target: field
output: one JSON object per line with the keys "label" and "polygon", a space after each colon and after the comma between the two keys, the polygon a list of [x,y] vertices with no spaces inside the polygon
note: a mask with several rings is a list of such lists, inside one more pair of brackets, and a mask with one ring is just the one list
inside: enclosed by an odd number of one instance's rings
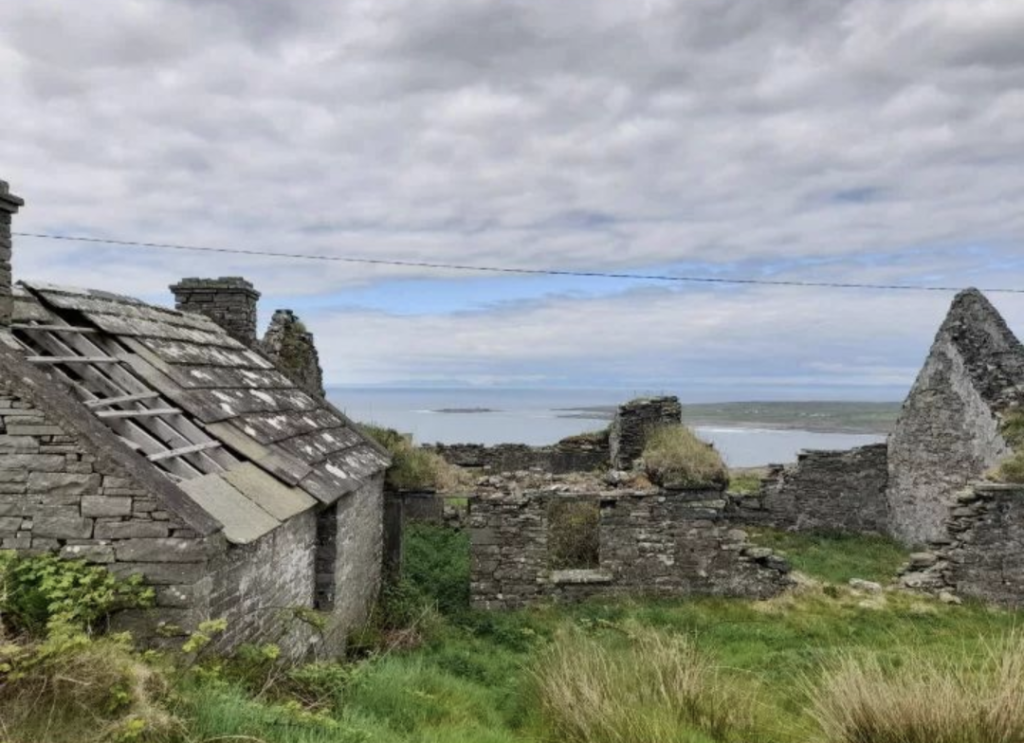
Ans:
{"label": "field", "polygon": [[[26,645],[0,643],[0,741],[7,743],[414,743],[660,743],[667,740],[688,743],[1008,743],[1024,739],[1024,645],[1015,613],[974,604],[950,605],[893,590],[856,592],[847,585],[851,577],[886,583],[906,557],[900,548],[883,538],[757,532],[751,538],[786,553],[801,577],[794,591],[767,602],[716,599],[632,600],[497,613],[474,612],[468,609],[468,546],[466,533],[415,523],[406,531],[404,579],[387,591],[372,625],[351,640],[349,659],[298,666],[280,661],[274,645],[245,647],[229,660],[203,653],[210,626],[187,642],[185,654],[134,653],[122,638],[89,639],[56,632],[26,661]],[[87,580],[79,585],[95,598]]]}
{"label": "field", "polygon": [[[638,601],[549,608],[502,614],[485,614],[466,610],[467,550],[465,535],[417,525],[408,532],[405,580],[387,601],[389,615],[356,642],[357,655],[337,692],[320,714],[307,718],[281,713],[280,700],[254,699],[251,689],[229,680],[195,681],[183,690],[177,713],[186,722],[191,740],[256,739],[276,743],[323,743],[338,741],[432,741],[485,743],[567,740],[540,697],[543,666],[559,648],[593,653],[596,647],[629,665],[639,637],[680,638],[691,643],[719,669],[716,673],[751,705],[752,725],[736,736],[714,737],[682,725],[676,739],[686,741],[732,740],[789,742],[827,740],[809,713],[809,691],[821,683],[823,671],[839,658],[852,654],[898,665],[911,657],[942,662],[954,656],[976,657],[1016,627],[1016,614],[975,605],[951,606],[901,593],[860,594],[845,587],[851,577],[885,582],[904,558],[900,549],[883,539],[763,533],[758,538],[787,553],[809,580],[793,594],[767,602],[722,600]],[[658,740],[642,735],[611,740]]]}

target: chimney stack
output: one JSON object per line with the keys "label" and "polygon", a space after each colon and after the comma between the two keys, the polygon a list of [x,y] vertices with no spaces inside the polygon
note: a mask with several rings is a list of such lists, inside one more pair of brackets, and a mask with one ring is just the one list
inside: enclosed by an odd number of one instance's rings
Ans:
{"label": "chimney stack", "polygon": [[10,193],[8,182],[0,180],[0,326],[10,326],[12,319],[13,308],[11,259],[12,247],[11,224],[12,217],[24,203],[22,199]]}
{"label": "chimney stack", "polygon": [[215,279],[186,278],[168,288],[174,293],[177,310],[202,314],[210,318],[237,340],[250,347],[257,343],[257,304],[260,294],[249,281],[241,277],[222,277]]}

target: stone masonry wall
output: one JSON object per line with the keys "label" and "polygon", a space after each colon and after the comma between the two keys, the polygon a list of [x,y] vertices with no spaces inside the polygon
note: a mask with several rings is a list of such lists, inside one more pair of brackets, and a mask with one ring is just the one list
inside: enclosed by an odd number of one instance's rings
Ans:
{"label": "stone masonry wall", "polygon": [[620,470],[630,470],[634,463],[642,454],[645,447],[648,433],[653,428],[663,425],[680,424],[682,416],[682,409],[677,397],[655,397],[653,398],[640,398],[620,406],[610,428],[610,454],[612,466]]}
{"label": "stone masonry wall", "polygon": [[[156,601],[161,620],[173,623],[189,619],[182,610],[193,600],[194,583],[200,578],[206,559],[226,549],[220,535],[202,538],[164,509],[126,473],[99,461],[84,444],[32,403],[0,383],[0,548],[28,553],[54,552],[64,557],[105,565],[118,575],[141,574],[156,590]],[[122,626],[144,629],[130,614],[117,620]]]}
{"label": "stone masonry wall", "polygon": [[[474,607],[486,609],[511,609],[545,601],[574,601],[597,595],[642,595],[675,596],[702,595],[766,598],[777,594],[790,583],[787,563],[769,550],[748,545],[744,531],[731,527],[724,514],[725,501],[718,491],[693,491],[668,494],[658,491],[619,491],[567,496],[547,491],[509,492],[483,492],[470,501],[471,567],[471,594]],[[600,505],[599,532],[600,562],[594,570],[557,570],[551,564],[548,553],[548,504],[551,498],[596,499]]]}
{"label": "stone masonry wall", "polygon": [[814,530],[885,534],[889,531],[886,492],[888,478],[887,445],[883,443],[842,451],[804,451],[793,465],[775,465],[755,495],[729,497],[729,516],[736,522],[765,525],[792,530]]}
{"label": "stone masonry wall", "polygon": [[300,657],[307,649],[312,633],[311,629],[295,618],[293,610],[297,608],[313,608],[315,589],[316,514],[311,510],[290,519],[275,530],[250,545],[233,546],[225,555],[210,563],[208,574],[201,579],[200,586],[208,591],[207,616],[227,619],[227,630],[218,638],[217,649],[223,651],[231,650],[242,643],[277,643],[288,657]]}
{"label": "stone masonry wall", "polygon": [[320,397],[324,397],[323,376],[313,336],[291,310],[281,309],[275,311],[265,335],[260,344],[260,348],[268,358],[294,382],[308,393]]}
{"label": "stone masonry wall", "polygon": [[10,325],[13,306],[12,293],[11,253],[12,249],[11,222],[12,215],[17,213],[23,202],[20,198],[10,194],[8,184],[4,181],[0,181],[0,325]]}
{"label": "stone masonry wall", "polygon": [[930,551],[913,554],[900,582],[908,588],[937,593],[946,591],[965,598],[973,598],[1014,608],[1024,607],[1024,485],[975,484],[959,493],[946,523],[947,536],[930,545]]}
{"label": "stone masonry wall", "polygon": [[177,310],[202,314],[210,318],[237,340],[250,347],[255,346],[257,341],[257,304],[260,294],[250,282],[241,277],[221,277],[217,279],[186,278],[169,287],[174,294]]}
{"label": "stone masonry wall", "polygon": [[607,467],[609,462],[608,440],[578,441],[574,438],[552,446],[534,447],[521,444],[505,444],[490,446],[475,444],[439,444],[423,447],[433,451],[451,463],[465,468],[480,469],[490,473],[514,472],[525,470],[538,470],[555,474],[592,471]]}
{"label": "stone masonry wall", "polygon": [[356,491],[343,497],[337,504],[337,557],[335,569],[336,594],[329,627],[326,633],[325,651],[330,655],[343,651],[348,634],[369,619],[370,612],[376,601],[381,585],[383,555],[384,477],[382,473],[370,479]]}

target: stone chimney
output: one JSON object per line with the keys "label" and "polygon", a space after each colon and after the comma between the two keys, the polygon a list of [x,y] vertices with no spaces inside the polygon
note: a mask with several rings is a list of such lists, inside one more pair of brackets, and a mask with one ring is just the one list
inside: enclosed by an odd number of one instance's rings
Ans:
{"label": "stone chimney", "polygon": [[210,318],[236,339],[250,347],[257,343],[257,304],[260,294],[250,282],[241,277],[222,277],[215,279],[186,278],[168,288],[174,293],[177,310],[202,314]]}
{"label": "stone chimney", "polygon": [[12,249],[11,222],[13,216],[24,203],[22,199],[10,193],[8,183],[0,179],[0,326],[10,326],[13,310],[11,257]]}

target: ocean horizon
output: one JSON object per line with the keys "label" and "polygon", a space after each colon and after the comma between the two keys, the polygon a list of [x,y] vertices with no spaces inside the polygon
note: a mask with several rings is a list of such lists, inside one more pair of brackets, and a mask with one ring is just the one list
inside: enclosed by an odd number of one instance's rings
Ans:
{"label": "ocean horizon", "polygon": [[[417,443],[474,443],[487,445],[517,443],[535,446],[550,445],[567,436],[602,428],[608,424],[611,411],[618,405],[639,396],[672,392],[599,389],[550,389],[330,387],[327,397],[355,421],[390,427],[413,436]],[[849,431],[844,421],[837,422],[835,430],[828,430],[819,413],[803,410],[811,404],[828,408],[847,405],[854,409],[892,403],[796,402],[762,403],[774,407],[771,425],[729,416],[738,415],[756,419],[749,409],[754,403],[733,411],[739,403],[720,403],[725,412],[718,411],[713,422],[689,419],[697,434],[716,445],[730,467],[745,467],[793,461],[802,449],[844,449],[884,441],[884,431]],[[703,417],[716,404],[694,404]]]}

